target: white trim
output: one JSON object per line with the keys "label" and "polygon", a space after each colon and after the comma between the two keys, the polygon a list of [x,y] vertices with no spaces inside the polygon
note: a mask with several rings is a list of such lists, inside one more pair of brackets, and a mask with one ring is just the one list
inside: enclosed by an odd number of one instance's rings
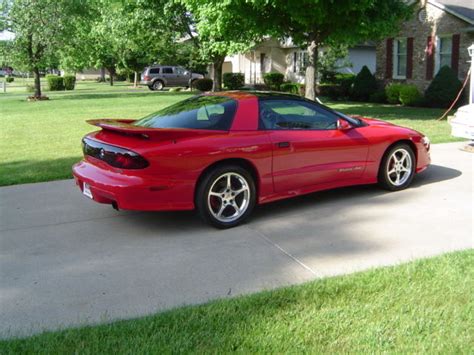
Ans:
{"label": "white trim", "polygon": [[394,38],[393,40],[392,57],[392,78],[395,79],[406,79],[407,61],[405,64],[405,75],[398,75],[398,42],[403,39],[406,43],[407,53],[405,54],[406,62],[408,59],[408,38],[404,37],[400,37],[398,38]]}
{"label": "white trim", "polygon": [[438,2],[434,0],[428,0],[427,2],[436,7],[450,14],[455,16],[468,23],[472,25],[474,25],[474,20],[471,19],[453,10]]}

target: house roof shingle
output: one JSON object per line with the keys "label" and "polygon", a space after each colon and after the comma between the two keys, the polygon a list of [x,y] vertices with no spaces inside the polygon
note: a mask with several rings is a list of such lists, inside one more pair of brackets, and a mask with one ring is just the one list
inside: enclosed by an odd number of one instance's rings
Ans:
{"label": "house roof shingle", "polygon": [[440,5],[448,12],[458,17],[471,24],[474,24],[474,0],[429,0],[429,2],[436,6],[436,5]]}

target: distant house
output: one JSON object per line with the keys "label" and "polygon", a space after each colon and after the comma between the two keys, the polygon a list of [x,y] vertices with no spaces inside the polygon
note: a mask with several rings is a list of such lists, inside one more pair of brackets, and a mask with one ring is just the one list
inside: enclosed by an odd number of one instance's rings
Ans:
{"label": "distant house", "polygon": [[376,47],[376,77],[387,82],[399,82],[415,84],[422,90],[426,88],[442,66],[446,65],[452,68],[462,81],[466,76],[469,68],[469,57],[467,49],[474,41],[474,0],[426,0],[419,2],[412,19],[404,23],[397,35],[379,42]]}
{"label": "distant house", "polygon": [[[284,74],[287,81],[304,83],[305,71],[307,56],[306,51],[296,46],[291,41],[283,42],[270,38],[264,41],[245,53],[226,57],[223,67],[223,73],[230,72],[239,72],[245,74],[245,82],[248,84],[258,84],[263,83],[263,74],[271,72],[278,72]],[[340,72],[357,74],[364,65],[367,65],[372,72],[375,72],[376,59],[375,44],[368,42],[349,49],[348,61],[353,65],[349,67],[339,69]]]}

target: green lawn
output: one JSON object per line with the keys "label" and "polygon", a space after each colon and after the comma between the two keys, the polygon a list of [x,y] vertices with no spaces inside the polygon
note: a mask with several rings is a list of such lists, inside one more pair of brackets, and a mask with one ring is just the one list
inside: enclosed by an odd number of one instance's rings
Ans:
{"label": "green lawn", "polygon": [[[145,88],[132,89],[128,83],[118,83],[113,87],[103,83],[79,82],[74,92],[46,93],[52,100],[40,102],[29,102],[25,100],[27,93],[18,81],[14,90],[6,94],[0,93],[0,185],[6,185],[71,178],[71,165],[81,158],[80,140],[83,135],[95,129],[84,122],[88,119],[99,118],[138,118],[161,108],[188,97],[190,93],[152,92]],[[345,113],[366,115],[388,120],[395,123],[415,128],[429,135],[434,143],[454,141],[450,134],[450,129],[446,121],[438,123],[435,119],[442,114],[442,109],[408,108],[384,105],[357,103],[337,103],[325,102],[330,106]]]}
{"label": "green lawn", "polygon": [[244,353],[344,353],[378,353],[382,352],[413,353],[472,353],[474,346],[474,250],[468,250],[394,267],[385,268],[339,277],[323,279],[301,285],[230,299],[215,301],[205,305],[185,307],[143,318],[114,322],[109,324],[45,333],[29,338],[0,341],[0,352],[6,354],[139,353],[143,354],[164,353],[224,353],[236,351]]}

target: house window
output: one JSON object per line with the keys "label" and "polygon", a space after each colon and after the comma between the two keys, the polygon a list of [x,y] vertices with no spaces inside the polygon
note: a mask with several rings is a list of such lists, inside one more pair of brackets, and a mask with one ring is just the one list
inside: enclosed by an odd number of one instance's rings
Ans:
{"label": "house window", "polygon": [[451,67],[452,49],[452,36],[443,36],[437,38],[437,42],[436,46],[437,50],[437,53],[435,61],[435,73],[437,73],[442,66],[447,66]]}
{"label": "house window", "polygon": [[304,74],[307,66],[308,64],[308,53],[304,50],[298,50],[293,53],[293,72],[301,74]]}
{"label": "house window", "polygon": [[400,39],[395,39],[393,43],[394,48],[393,53],[393,78],[398,79],[405,79],[407,70],[407,38],[402,38]]}
{"label": "house window", "polygon": [[261,73],[265,73],[265,53],[261,53],[260,56],[260,67]]}

